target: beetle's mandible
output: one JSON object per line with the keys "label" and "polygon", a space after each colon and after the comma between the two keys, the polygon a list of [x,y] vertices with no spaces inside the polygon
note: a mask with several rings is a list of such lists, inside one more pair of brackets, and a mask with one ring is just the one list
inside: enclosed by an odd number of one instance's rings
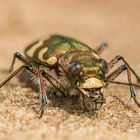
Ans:
{"label": "beetle's mandible", "polygon": [[[138,84],[132,83],[131,77],[131,73],[134,75],[138,82],[140,82],[140,78],[136,72],[131,67],[122,56],[118,55],[109,62],[107,62],[103,59],[99,57],[101,53],[107,46],[106,42],[102,44],[95,50],[94,50],[85,44],[71,38],[59,35],[53,35],[49,38],[43,37],[30,45],[25,49],[24,54],[25,52],[25,57],[18,52],[15,52],[10,71],[12,71],[16,59],[20,60],[24,64],[13,72],[2,82],[1,81],[0,88],[4,85],[12,78],[23,69],[24,69],[32,73],[38,80],[40,89],[41,101],[40,113],[39,117],[41,118],[44,113],[44,107],[47,103],[47,95],[57,93],[65,97],[70,96],[76,95],[82,98],[83,103],[85,107],[90,107],[87,104],[91,103],[93,111],[99,109],[106,101],[103,94],[103,89],[107,87],[111,83],[127,85],[130,87],[130,95],[134,100],[138,107],[140,107],[140,103],[137,101],[136,96],[133,86],[140,87]],[[123,71],[127,71],[128,83],[114,81]],[[119,67],[110,73],[110,71],[114,66],[114,65],[120,61],[124,63]]]}

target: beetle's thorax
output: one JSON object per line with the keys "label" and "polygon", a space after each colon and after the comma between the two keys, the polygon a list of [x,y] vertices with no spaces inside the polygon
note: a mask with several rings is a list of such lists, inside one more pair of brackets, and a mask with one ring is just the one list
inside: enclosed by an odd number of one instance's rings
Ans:
{"label": "beetle's thorax", "polygon": [[[87,78],[92,77],[96,77],[100,79],[101,79],[101,76],[102,78],[104,74],[101,70],[99,62],[99,59],[94,55],[87,51],[86,52],[80,51],[73,51],[75,50],[72,51],[67,53],[63,55],[59,58],[59,62],[66,72],[68,76],[72,77],[73,78],[79,77],[79,76]],[[71,65],[75,65],[72,63],[77,63],[79,66],[80,67],[78,72],[75,73],[72,71],[76,69],[73,68],[72,70]]]}

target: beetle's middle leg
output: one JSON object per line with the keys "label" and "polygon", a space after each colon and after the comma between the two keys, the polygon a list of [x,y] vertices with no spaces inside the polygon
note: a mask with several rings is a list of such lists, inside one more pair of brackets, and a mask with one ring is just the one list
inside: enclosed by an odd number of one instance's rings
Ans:
{"label": "beetle's middle leg", "polygon": [[127,62],[122,56],[118,55],[116,57],[111,60],[108,64],[108,73],[110,69],[114,67],[114,65],[118,63],[118,62],[122,60],[124,63],[130,70],[136,78],[138,83],[140,83],[140,78],[136,72],[134,70]]}
{"label": "beetle's middle leg", "polygon": [[16,52],[15,54],[14,52],[14,56],[10,67],[9,72],[12,72],[13,70],[16,59],[23,60],[20,58],[20,56],[21,58],[20,53]]}
{"label": "beetle's middle leg", "polygon": [[44,107],[47,103],[47,101],[45,91],[44,80],[42,75],[41,74],[41,73],[38,68],[34,68],[32,64],[25,58],[19,53],[17,51],[14,56],[14,58],[12,64],[11,71],[13,68],[13,66],[16,58],[22,62],[24,64],[16,70],[2,82],[0,84],[0,88],[4,85],[11,79],[16,75],[22,70],[25,69],[29,71],[37,77],[39,78],[40,86],[40,91],[42,96],[41,99],[40,115],[39,118],[41,118],[44,112]]}
{"label": "beetle's middle leg", "polygon": [[[119,68],[115,70],[105,78],[107,83],[107,81],[112,81],[116,79],[120,74],[126,70],[127,70],[127,75],[130,91],[130,95],[132,99],[133,97],[134,101],[138,107],[140,107],[140,103],[137,101],[136,96],[134,89],[134,88],[131,78],[131,69],[125,64],[119,67]],[[109,85],[109,83],[106,84]]]}

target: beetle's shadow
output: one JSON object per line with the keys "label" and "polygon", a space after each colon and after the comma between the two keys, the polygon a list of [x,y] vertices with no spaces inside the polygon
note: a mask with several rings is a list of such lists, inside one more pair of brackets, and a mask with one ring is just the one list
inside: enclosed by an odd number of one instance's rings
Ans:
{"label": "beetle's shadow", "polygon": [[[92,110],[93,109],[89,110],[85,109],[79,101],[79,97],[75,96],[67,96],[69,97],[58,96],[58,95],[54,93],[52,96],[48,96],[49,102],[48,106],[56,108],[60,108],[71,114],[73,114],[73,113],[78,115],[82,114],[87,113],[90,115],[91,114],[96,114],[96,111]],[[29,96],[29,93],[26,97],[31,99],[32,100],[33,98],[37,98],[38,101],[40,101],[39,98],[39,87],[36,85],[34,83],[31,79],[32,79],[32,76],[28,71],[24,70],[18,75],[19,82],[21,83],[22,87],[26,87],[30,88],[37,93],[34,97]],[[29,104],[29,106],[33,107],[33,104]]]}

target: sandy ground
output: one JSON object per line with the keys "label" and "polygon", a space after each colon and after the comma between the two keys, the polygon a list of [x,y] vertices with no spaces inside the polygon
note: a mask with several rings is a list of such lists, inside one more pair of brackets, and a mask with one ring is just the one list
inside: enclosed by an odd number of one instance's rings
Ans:
{"label": "sandy ground", "polygon": [[[43,35],[48,35],[56,33],[73,37],[80,40],[94,48],[104,41],[108,42],[110,47],[101,55],[108,61],[116,55],[118,54],[123,55],[130,64],[138,73],[140,76],[140,65],[139,61],[140,57],[139,53],[140,51],[139,44],[140,46],[140,4],[139,0],[124,0],[120,1],[116,0],[66,0],[60,0],[56,1],[50,0],[32,0],[28,1],[22,0],[1,0],[0,5],[1,12],[0,13],[0,80],[4,79],[8,73],[6,72],[10,66],[13,55],[14,52],[19,51],[22,53],[26,45]],[[118,97],[126,103],[129,101],[129,89],[125,86],[109,86],[104,93],[107,98],[107,103],[97,112],[84,113],[79,110],[73,109],[73,105],[67,105],[67,102],[59,102],[54,105],[49,104],[46,108],[43,118],[39,120],[38,115],[34,110],[34,108],[38,107],[39,101],[36,93],[31,89],[23,86],[16,77],[0,89],[0,140],[14,140],[18,139],[39,140],[46,139],[50,140],[59,139],[69,140],[80,139],[88,140],[92,139],[97,140],[118,140],[138,140],[140,135],[140,110],[131,100],[126,108],[120,101],[108,95],[114,95]],[[120,80],[126,80],[126,76],[124,73],[120,78]],[[136,89],[136,91],[140,100],[140,90]],[[17,67],[19,63],[15,66]]]}

